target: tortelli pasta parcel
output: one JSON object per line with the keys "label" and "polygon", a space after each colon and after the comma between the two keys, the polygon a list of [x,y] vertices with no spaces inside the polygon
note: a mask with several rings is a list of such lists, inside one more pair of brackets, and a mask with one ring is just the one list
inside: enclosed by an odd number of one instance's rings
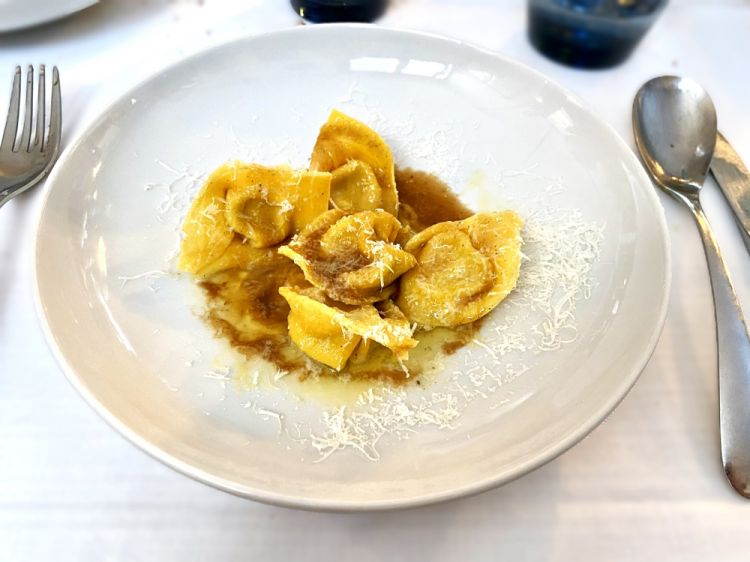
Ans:
{"label": "tortelli pasta parcel", "polygon": [[473,214],[444,183],[427,172],[396,168],[389,145],[367,125],[335,110],[321,128],[311,154],[309,170],[236,161],[223,165],[209,176],[184,219],[179,268],[193,276],[205,292],[207,303],[205,318],[219,335],[247,357],[259,357],[303,380],[311,376],[378,380],[396,384],[418,381],[426,363],[441,354],[451,354],[471,340],[484,318],[515,288],[521,267],[522,218],[512,210]]}

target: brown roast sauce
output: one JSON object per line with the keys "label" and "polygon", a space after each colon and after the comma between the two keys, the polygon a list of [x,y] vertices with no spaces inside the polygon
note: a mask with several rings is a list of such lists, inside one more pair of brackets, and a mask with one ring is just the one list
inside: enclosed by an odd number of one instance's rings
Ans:
{"label": "brown roast sauce", "polygon": [[261,357],[284,371],[294,371],[304,366],[304,361],[297,357],[289,355],[289,339],[284,336],[276,336],[258,337],[254,339],[250,339],[240,330],[230,322],[219,317],[210,310],[204,317],[214,329],[216,335],[227,340],[233,348],[248,358]]}
{"label": "brown roast sauce", "polygon": [[451,355],[472,341],[482,325],[484,318],[479,318],[479,319],[467,324],[452,329],[452,338],[444,342],[441,347],[442,350],[445,355]]}
{"label": "brown roast sauce", "polygon": [[[310,360],[294,344],[288,336],[286,321],[289,311],[288,303],[278,293],[279,287],[286,285],[306,285],[300,270],[287,258],[280,256],[286,262],[279,262],[275,258],[255,269],[224,272],[200,283],[208,301],[204,319],[213,329],[216,336],[226,340],[235,350],[248,358],[262,358],[281,370],[295,374],[302,381],[314,377],[333,377],[343,380],[366,380],[381,381],[396,385],[416,382],[421,385],[420,376],[428,364],[434,362],[440,353],[451,355],[471,341],[481,326],[481,320],[453,329],[440,329],[440,345],[431,344],[421,345],[411,351],[410,359],[399,365],[388,349],[374,343],[367,359],[362,364],[349,364],[340,372]],[[439,222],[461,220],[473,214],[453,193],[448,186],[436,177],[421,171],[396,168],[396,181],[402,208],[409,215],[408,222],[414,229],[422,229]],[[419,340],[427,335],[418,331],[414,337]]]}
{"label": "brown roast sauce", "polygon": [[453,192],[448,185],[435,176],[424,172],[407,168],[401,169],[396,167],[395,174],[400,203],[407,205],[415,212],[422,229],[440,222],[462,220],[475,213],[464,205]]}

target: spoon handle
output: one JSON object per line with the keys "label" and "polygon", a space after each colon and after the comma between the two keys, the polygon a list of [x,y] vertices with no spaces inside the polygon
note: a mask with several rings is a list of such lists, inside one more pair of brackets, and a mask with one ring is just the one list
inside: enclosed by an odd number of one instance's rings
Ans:
{"label": "spoon handle", "polygon": [[690,206],[700,231],[707,260],[714,302],[718,349],[720,429],[722,458],[726,475],[734,489],[744,496],[750,498],[750,336],[724,261],[714,235],[699,201],[695,198],[691,200]]}

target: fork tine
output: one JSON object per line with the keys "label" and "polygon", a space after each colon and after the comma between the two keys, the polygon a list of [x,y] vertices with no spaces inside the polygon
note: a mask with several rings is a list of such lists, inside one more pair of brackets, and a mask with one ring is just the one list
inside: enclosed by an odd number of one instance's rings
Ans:
{"label": "fork tine", "polygon": [[44,146],[44,150],[50,149],[56,151],[59,145],[61,136],[61,93],[58,68],[54,65],[53,69],[52,92],[50,114],[50,118],[49,133],[46,142]]}
{"label": "fork tine", "polygon": [[38,145],[41,151],[44,147],[44,130],[46,115],[46,99],[45,70],[45,65],[40,65],[38,86],[37,103],[37,118],[35,139],[34,142],[35,146]]}
{"label": "fork tine", "polygon": [[33,92],[34,70],[32,65],[27,66],[25,98],[25,107],[21,141],[18,149],[24,151],[28,151],[30,144],[32,128],[33,106],[34,106],[33,97]]}
{"label": "fork tine", "polygon": [[18,124],[20,97],[21,67],[17,66],[15,70],[11,97],[6,121],[2,139],[0,142],[0,147],[5,147],[12,151],[14,147]]}

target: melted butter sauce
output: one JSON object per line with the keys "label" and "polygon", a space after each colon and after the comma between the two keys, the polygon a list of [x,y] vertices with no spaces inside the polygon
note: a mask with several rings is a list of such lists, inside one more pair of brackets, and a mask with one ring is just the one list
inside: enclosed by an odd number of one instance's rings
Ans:
{"label": "melted butter sauce", "polygon": [[[473,339],[481,324],[481,320],[454,329],[440,328],[429,331],[417,331],[414,336],[420,344],[409,352],[409,359],[400,366],[389,350],[373,342],[366,359],[360,362],[352,361],[340,372],[311,360],[294,345],[287,333],[286,320],[290,309],[277,290],[284,285],[308,286],[300,270],[286,257],[273,255],[249,270],[232,270],[219,274],[200,284],[206,296],[207,306],[204,319],[213,329],[216,336],[226,340],[243,359],[236,362],[237,379],[243,387],[278,385],[279,381],[297,395],[334,405],[351,404],[362,394],[377,387],[410,385],[426,387],[441,364],[441,357],[454,353]],[[465,219],[472,215],[445,183],[427,173],[409,169],[396,169],[396,181],[401,203],[408,214],[408,223],[420,230],[439,222]],[[271,363],[277,373],[287,374],[276,381],[269,374],[258,378],[257,359]]]}

